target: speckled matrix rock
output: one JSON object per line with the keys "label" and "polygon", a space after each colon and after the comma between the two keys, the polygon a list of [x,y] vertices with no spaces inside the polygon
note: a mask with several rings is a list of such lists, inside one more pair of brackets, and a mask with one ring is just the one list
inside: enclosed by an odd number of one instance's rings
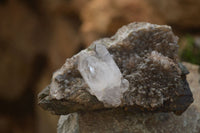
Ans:
{"label": "speckled matrix rock", "polygon": [[[168,112],[175,112],[176,114],[180,114],[186,110],[189,105],[193,102],[192,94],[186,80],[187,71],[182,64],[178,63],[177,56],[178,47],[177,42],[178,38],[172,33],[171,27],[164,25],[156,25],[148,23],[132,23],[119,29],[117,33],[110,38],[105,38],[94,42],[89,48],[82,51],[78,54],[69,59],[67,59],[65,64],[58,71],[53,74],[52,82],[39,96],[39,104],[45,109],[57,114],[66,114],[79,111],[83,112],[113,108],[123,109],[134,111],[137,110],[147,112],[145,111],[157,112],[155,111]],[[105,101],[101,101],[95,93],[91,93],[91,87],[82,75],[78,68],[80,60],[84,53],[88,56],[93,56],[99,52],[95,49],[97,45],[101,45],[106,48],[122,74],[123,79],[128,81],[124,84],[129,88],[121,92],[122,94],[120,105],[114,106],[106,106]],[[121,95],[117,95],[112,98],[119,98]],[[112,77],[110,82],[115,79]],[[107,94],[102,96],[109,97]],[[112,72],[115,74],[116,71]]]}

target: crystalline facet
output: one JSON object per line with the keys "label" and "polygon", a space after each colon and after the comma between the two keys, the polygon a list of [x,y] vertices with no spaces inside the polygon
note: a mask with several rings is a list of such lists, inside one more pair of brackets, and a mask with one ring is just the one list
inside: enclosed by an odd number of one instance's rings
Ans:
{"label": "crystalline facet", "polygon": [[126,85],[120,85],[124,83],[123,81],[122,83],[122,75],[118,67],[109,53],[105,46],[99,44],[95,46],[95,51],[96,52],[91,55],[83,51],[79,56],[78,69],[80,72],[82,76],[90,88],[89,90],[91,94],[95,95],[98,99],[98,100],[102,101],[105,105],[109,106],[110,105],[114,106],[118,106],[121,104],[121,100],[123,92],[128,88],[127,81],[126,83],[125,81]]}

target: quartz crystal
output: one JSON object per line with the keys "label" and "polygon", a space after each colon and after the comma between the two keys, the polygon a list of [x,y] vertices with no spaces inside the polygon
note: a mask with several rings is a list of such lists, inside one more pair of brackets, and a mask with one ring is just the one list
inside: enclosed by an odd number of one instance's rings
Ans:
{"label": "quartz crystal", "polygon": [[[118,67],[110,54],[104,45],[98,44],[96,45],[95,46],[95,51],[93,55],[87,54],[84,50],[79,56],[78,69],[86,82],[89,86],[90,87],[89,92],[97,97],[99,101],[101,101],[107,106],[111,105],[112,106],[119,106],[121,103],[121,99],[123,95],[123,91],[124,93],[128,88],[128,82],[127,80],[126,85],[121,85],[123,84],[122,80],[126,80],[122,78],[122,75]],[[123,87],[126,86],[125,88]]]}

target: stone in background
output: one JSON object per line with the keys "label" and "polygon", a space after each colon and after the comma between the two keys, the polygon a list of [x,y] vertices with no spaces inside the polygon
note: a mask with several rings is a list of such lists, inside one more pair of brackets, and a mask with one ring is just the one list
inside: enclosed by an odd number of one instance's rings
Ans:
{"label": "stone in background", "polygon": [[195,30],[196,28],[199,29],[200,25],[200,19],[199,15],[200,9],[200,1],[196,0],[169,0],[165,1],[155,0],[148,0],[146,1],[152,4],[150,5],[154,8],[155,12],[157,12],[162,16],[164,21],[168,24],[171,25],[173,25],[178,28],[187,29],[191,29]]}

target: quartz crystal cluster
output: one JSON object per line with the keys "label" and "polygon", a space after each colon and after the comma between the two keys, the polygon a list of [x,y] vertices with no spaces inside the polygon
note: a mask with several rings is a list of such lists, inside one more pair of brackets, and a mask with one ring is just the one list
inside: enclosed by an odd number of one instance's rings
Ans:
{"label": "quartz crystal cluster", "polygon": [[132,23],[119,29],[115,35],[110,38],[106,38],[98,40],[92,43],[89,48],[83,50],[79,53],[71,58],[67,59],[65,64],[56,72],[53,75],[52,82],[44,91],[39,94],[39,103],[43,108],[51,111],[57,114],[66,114],[77,111],[98,110],[108,108],[125,107],[132,110],[153,111],[175,112],[176,114],[180,114],[186,110],[189,105],[193,102],[193,97],[186,79],[188,72],[186,68],[180,63],[178,63],[178,44],[177,46],[178,37],[174,35],[170,26],[162,25],[158,25],[147,23]]}

